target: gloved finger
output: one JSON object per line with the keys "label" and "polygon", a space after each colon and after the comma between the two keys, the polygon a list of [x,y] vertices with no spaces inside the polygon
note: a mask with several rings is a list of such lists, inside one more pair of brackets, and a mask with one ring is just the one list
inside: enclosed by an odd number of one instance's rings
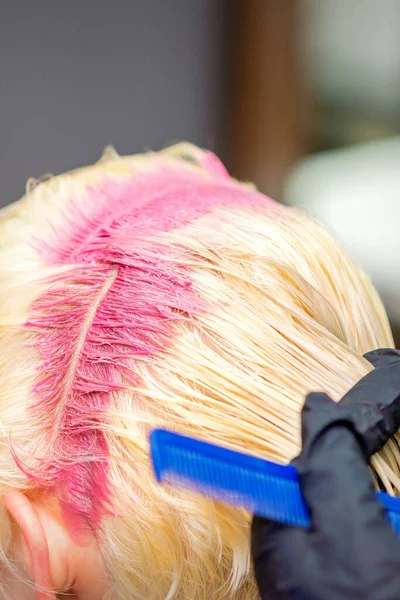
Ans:
{"label": "gloved finger", "polygon": [[383,447],[390,437],[396,433],[400,426],[400,352],[391,349],[374,351],[365,356],[376,368],[359,381],[342,399],[339,404],[342,408],[347,410],[356,430],[362,441],[365,454],[368,459]]}
{"label": "gloved finger", "polygon": [[[370,560],[385,562],[393,551],[400,557],[400,543],[386,519],[382,506],[376,498],[363,452],[353,429],[352,423],[343,414],[340,406],[332,401],[326,394],[310,394],[307,398],[303,411],[302,420],[303,450],[295,463],[298,468],[303,494],[308,505],[313,529],[335,555],[340,564],[350,564],[358,566],[362,571]],[[373,546],[376,557],[362,555],[359,559],[353,555],[361,548]]]}
{"label": "gloved finger", "polygon": [[400,361],[400,351],[396,349],[390,348],[381,348],[366,353],[362,356],[373,365],[375,369],[395,363]]}
{"label": "gloved finger", "polygon": [[[309,532],[306,530],[275,523],[261,517],[255,516],[252,523],[252,530],[251,547],[255,573],[262,600],[288,600],[293,598],[291,593],[296,583],[296,573],[313,572],[312,564],[306,568],[305,560],[312,561],[313,556],[309,548]],[[301,563],[302,568],[298,570]]]}

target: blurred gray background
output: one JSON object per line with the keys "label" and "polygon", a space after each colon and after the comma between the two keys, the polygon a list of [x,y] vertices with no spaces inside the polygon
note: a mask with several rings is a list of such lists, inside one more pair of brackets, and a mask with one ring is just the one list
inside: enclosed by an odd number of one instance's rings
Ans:
{"label": "blurred gray background", "polygon": [[54,174],[95,161],[100,155],[105,144],[112,143],[120,153],[132,153],[146,149],[158,149],[174,141],[186,139],[216,149],[220,135],[220,113],[222,109],[223,53],[222,49],[225,3],[218,0],[185,0],[105,1],[88,0],[65,3],[43,0],[17,0],[2,6],[0,20],[0,146],[1,206],[16,199],[23,193],[26,180],[49,172]]}

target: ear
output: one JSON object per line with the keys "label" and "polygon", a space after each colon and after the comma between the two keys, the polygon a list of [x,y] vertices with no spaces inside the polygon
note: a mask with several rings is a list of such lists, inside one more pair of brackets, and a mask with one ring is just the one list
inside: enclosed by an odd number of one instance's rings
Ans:
{"label": "ear", "polygon": [[34,504],[23,493],[16,491],[11,491],[6,494],[3,500],[4,507],[10,514],[19,527],[21,534],[22,546],[26,572],[31,579],[35,586],[35,600],[55,600],[57,595],[49,590],[54,590],[51,571],[49,545],[47,538],[45,525],[43,521],[43,516]]}
{"label": "ear", "polygon": [[[104,595],[108,583],[96,536],[88,534],[77,542],[72,539],[63,517],[59,506],[55,498],[47,498],[33,501],[18,491],[10,491],[3,497],[3,506],[8,511],[20,530],[21,548],[26,573],[35,587],[35,600],[56,600],[57,592],[70,590],[78,598],[87,598],[91,600],[100,600]],[[13,598],[22,596],[18,593]]]}

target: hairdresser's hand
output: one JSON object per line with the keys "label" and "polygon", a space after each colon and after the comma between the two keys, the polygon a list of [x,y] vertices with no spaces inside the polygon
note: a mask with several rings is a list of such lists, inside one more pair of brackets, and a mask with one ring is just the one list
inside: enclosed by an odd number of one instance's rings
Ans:
{"label": "hairdresser's hand", "polygon": [[312,394],[308,396],[302,414],[302,433],[303,449],[295,464],[299,471],[302,492],[309,507],[312,526],[309,531],[273,523],[258,517],[254,518],[252,530],[252,554],[262,600],[400,600],[400,541],[386,519],[381,505],[374,495],[371,476],[367,467],[368,460],[400,427],[400,352],[392,350],[378,350],[365,356],[376,368],[365,377],[336,405],[326,394]]}

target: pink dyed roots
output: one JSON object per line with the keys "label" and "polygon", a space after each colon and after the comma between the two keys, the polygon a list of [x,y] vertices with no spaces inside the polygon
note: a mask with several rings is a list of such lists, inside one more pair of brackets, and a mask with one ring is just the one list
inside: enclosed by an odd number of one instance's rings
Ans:
{"label": "pink dyed roots", "polygon": [[48,242],[41,241],[38,248],[45,263],[52,266],[70,266],[69,270],[47,280],[51,285],[34,303],[26,327],[35,333],[36,345],[41,359],[34,391],[35,401],[31,409],[48,430],[49,455],[40,459],[38,468],[28,473],[42,488],[58,492],[65,513],[81,524],[98,525],[102,516],[112,507],[112,497],[108,477],[108,447],[102,428],[112,393],[139,382],[132,366],[132,359],[158,355],[173,338],[173,323],[180,319],[191,319],[206,308],[204,302],[191,288],[190,273],[184,266],[184,249],[168,246],[168,258],[163,256],[167,248],[149,239],[155,234],[183,226],[210,212],[214,207],[228,205],[261,205],[272,201],[260,194],[245,189],[231,182],[223,167],[213,155],[209,154],[204,158],[205,165],[213,174],[212,180],[183,165],[180,171],[163,165],[153,172],[134,176],[120,183],[105,181],[90,190],[89,197],[81,201],[71,200],[67,206],[65,223]]}

